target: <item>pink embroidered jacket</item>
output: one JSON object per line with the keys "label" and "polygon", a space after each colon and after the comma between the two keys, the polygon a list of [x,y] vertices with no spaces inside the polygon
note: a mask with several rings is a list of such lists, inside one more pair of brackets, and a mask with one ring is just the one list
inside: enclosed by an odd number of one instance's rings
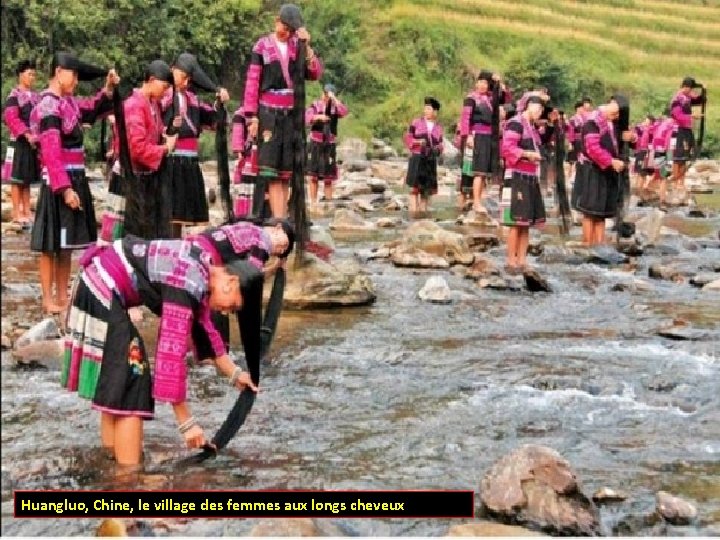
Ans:
{"label": "pink embroidered jacket", "polygon": [[60,97],[46,89],[40,95],[39,102],[32,111],[30,117],[30,126],[33,133],[37,136],[40,149],[39,153],[41,164],[47,173],[47,182],[53,192],[58,193],[72,186],[67,171],[84,169],[83,124],[91,124],[112,111],[112,100],[102,89],[92,98],[79,98],[75,96]]}
{"label": "pink embroidered jacket", "polygon": [[[431,131],[428,131],[428,126],[427,121],[423,118],[416,118],[410,125],[404,137],[404,145],[415,155],[428,155],[433,150],[437,155],[443,152],[443,128],[436,121]],[[424,145],[421,141],[424,141]]]}
{"label": "pink embroidered jacket", "polygon": [[675,121],[678,127],[682,129],[692,129],[692,106],[702,104],[702,96],[698,95],[689,94],[679,91],[673,98],[670,105],[671,112],[671,116]]}
{"label": "pink embroidered jacket", "polygon": [[[282,55],[277,45],[275,36],[271,34],[259,39],[253,48],[250,64],[248,69],[243,103],[246,118],[256,117],[260,105],[273,108],[290,109],[294,108],[293,81],[292,75],[297,65],[297,55],[299,40],[293,36],[287,43],[287,56]],[[305,76],[307,80],[319,80],[323,72],[323,68],[319,59],[316,55],[306,66]]]}
{"label": "pink embroidered jacket", "polygon": [[612,160],[618,158],[618,146],[613,125],[603,114],[601,109],[594,111],[587,117],[582,131],[584,155],[595,165],[600,169],[606,169],[610,168],[612,164]]}
{"label": "pink embroidered jacket", "polygon": [[4,122],[8,128],[12,139],[16,139],[22,135],[30,132],[30,115],[33,108],[39,101],[39,93],[29,90],[23,90],[16,86],[10,93],[5,103],[5,107],[3,117]]}

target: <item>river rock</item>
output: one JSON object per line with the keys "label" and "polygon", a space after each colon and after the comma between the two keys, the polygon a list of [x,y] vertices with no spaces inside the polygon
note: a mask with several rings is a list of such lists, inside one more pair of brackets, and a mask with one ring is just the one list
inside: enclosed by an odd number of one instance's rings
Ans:
{"label": "river rock", "polygon": [[492,248],[500,245],[500,241],[497,235],[490,233],[478,232],[474,232],[465,236],[467,242],[470,248],[480,250],[478,251],[485,252]]}
{"label": "river rock", "polygon": [[9,337],[4,334],[2,334],[2,340],[1,344],[2,350],[7,350],[11,348],[12,346],[12,341]]}
{"label": "river rock", "polygon": [[720,278],[719,278],[705,285],[702,290],[705,291],[720,291]]}
{"label": "river rock", "polygon": [[720,173],[720,165],[717,161],[705,160],[700,160],[695,163],[693,167],[696,172],[700,173],[707,172]]}
{"label": "river rock", "polygon": [[583,264],[589,261],[592,255],[591,250],[586,247],[580,246],[547,246],[538,259],[542,264],[559,264],[578,265]]}
{"label": "river rock", "polygon": [[426,252],[420,249],[412,247],[401,246],[395,248],[392,253],[391,258],[392,263],[397,267],[418,268],[427,268],[442,269],[451,267],[448,261],[443,258]]}
{"label": "river rock", "polygon": [[398,218],[381,217],[377,219],[376,223],[377,227],[382,228],[394,228],[402,225],[402,219]]}
{"label": "river rock", "polygon": [[343,232],[364,232],[376,230],[375,224],[369,221],[363,219],[360,215],[353,211],[348,209],[340,209],[336,211],[333,221],[330,223],[329,228],[334,231]]}
{"label": "river rock", "polygon": [[387,188],[387,182],[381,179],[377,178],[368,178],[368,185],[370,189],[371,193],[378,194],[384,194]]}
{"label": "river rock", "polygon": [[3,202],[0,206],[1,208],[1,214],[2,222],[7,222],[11,221],[12,217],[12,204]]}
{"label": "river rock", "polygon": [[352,159],[344,163],[344,168],[349,172],[360,172],[367,171],[370,167],[370,161],[363,159]]}
{"label": "river rock", "polygon": [[684,278],[682,272],[675,268],[670,266],[658,264],[654,264],[649,267],[648,276],[654,279],[678,282],[682,282]]}
{"label": "river rock", "polygon": [[22,346],[16,346],[12,353],[14,358],[19,362],[26,363],[34,361],[42,362],[53,367],[57,367],[63,354],[64,348],[64,339],[50,339],[35,341]]}
{"label": "river rock", "polygon": [[697,274],[689,280],[690,284],[696,287],[701,288],[705,287],[708,284],[719,278],[718,274],[706,272]]}
{"label": "river rock", "polygon": [[473,261],[474,256],[463,236],[459,234],[445,230],[435,223],[428,220],[421,220],[413,223],[407,228],[398,246],[422,250],[432,255],[443,258],[449,265],[456,264],[470,265]]}
{"label": "river rock", "polygon": [[656,494],[656,509],[659,515],[663,517],[668,522],[675,525],[687,525],[697,518],[697,511],[694,505],[682,499],[664,491],[661,491]]}
{"label": "river rock", "polygon": [[452,302],[451,293],[450,289],[445,279],[439,276],[433,276],[428,279],[423,287],[419,292],[418,295],[421,300],[431,303],[442,304],[448,304]]}
{"label": "river rock", "polygon": [[653,286],[646,281],[639,279],[634,279],[629,282],[618,283],[614,285],[611,289],[612,292],[648,292],[653,290]]}
{"label": "river rock", "polygon": [[342,164],[345,164],[351,161],[358,160],[365,160],[367,156],[367,143],[361,139],[355,138],[346,138],[337,146],[336,153],[337,160]]}
{"label": "river rock", "polygon": [[288,282],[285,290],[284,305],[291,309],[318,309],[357,306],[372,304],[376,298],[374,286],[369,277],[362,272],[360,266],[355,261],[335,261],[331,264],[320,259],[314,255],[307,253],[304,265],[296,270],[294,266],[294,256],[290,256],[287,267],[293,270],[288,273]]}
{"label": "river rock", "polygon": [[599,518],[597,508],[582,492],[577,476],[568,461],[553,449],[536,445],[525,445],[496,462],[484,477],[480,485],[482,507],[491,515],[521,524],[527,524],[555,534],[576,536],[585,535],[597,535],[599,531]]}
{"label": "river rock", "polygon": [[486,212],[477,212],[472,210],[463,215],[457,217],[456,224],[474,227],[496,227],[500,224]]}
{"label": "river rock", "polygon": [[371,170],[373,176],[394,184],[398,184],[404,181],[407,171],[407,162],[372,161]]}
{"label": "river rock", "polygon": [[523,528],[523,527],[507,525],[488,521],[475,522],[452,526],[447,532],[446,537],[515,537],[544,536],[542,533]]}
{"label": "river rock", "polygon": [[552,292],[552,289],[545,279],[536,271],[538,270],[531,269],[523,271],[523,275],[525,282],[526,288],[531,292]]}
{"label": "river rock", "polygon": [[603,487],[597,491],[592,495],[592,500],[596,503],[600,504],[605,503],[622,502],[628,498],[627,494],[621,491],[617,491],[607,487]]}
{"label": "river rock", "polygon": [[335,183],[334,190],[334,196],[336,200],[350,200],[358,196],[371,194],[370,189],[367,185],[367,177],[364,176],[356,178],[346,178]]}
{"label": "river rock", "polygon": [[309,518],[278,518],[259,521],[251,530],[247,536],[256,537],[314,537],[331,536],[340,537],[345,536],[339,528],[330,523],[326,523]]}
{"label": "river rock", "polygon": [[465,278],[476,281],[494,275],[499,276],[501,272],[497,265],[492,260],[476,255],[472,266],[470,266],[465,274]]}
{"label": "river rock", "polygon": [[367,200],[361,199],[354,199],[351,205],[351,209],[355,211],[369,212],[373,212],[376,210],[375,206]]}
{"label": "river rock", "polygon": [[601,246],[596,246],[591,249],[587,262],[594,264],[613,266],[624,264],[629,260],[627,256],[617,251],[613,246],[607,245],[599,245]]}
{"label": "river rock", "polygon": [[478,280],[478,287],[484,289],[488,289],[504,291],[518,291],[522,289],[522,283],[515,279],[497,275],[492,275],[486,278],[482,278]]}
{"label": "river rock", "polygon": [[58,326],[54,318],[46,318],[31,328],[18,339],[15,344],[16,348],[21,348],[35,342],[42,341],[52,338],[57,338],[60,334]]}

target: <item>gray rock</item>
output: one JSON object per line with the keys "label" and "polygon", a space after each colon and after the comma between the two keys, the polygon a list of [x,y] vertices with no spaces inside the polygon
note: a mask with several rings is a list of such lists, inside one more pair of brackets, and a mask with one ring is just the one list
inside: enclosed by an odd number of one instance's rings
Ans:
{"label": "gray rock", "polygon": [[442,304],[448,304],[452,302],[451,293],[450,289],[445,279],[439,276],[433,276],[428,279],[423,287],[419,292],[418,295],[421,300],[431,303]]}
{"label": "gray rock", "polygon": [[52,367],[59,367],[61,358],[64,350],[64,339],[46,339],[33,341],[22,346],[16,346],[12,353],[13,357],[19,362],[25,363],[37,361]]}
{"label": "gray rock", "polygon": [[370,161],[364,159],[354,158],[344,163],[346,164],[344,166],[348,172],[360,172],[368,170],[370,167]]}
{"label": "gray rock", "polygon": [[60,336],[60,331],[54,318],[47,318],[42,321],[31,328],[26,332],[16,341],[15,346],[17,349],[22,348],[32,343],[40,341],[44,341],[52,338],[56,338]]}
{"label": "gray rock", "polygon": [[591,249],[588,262],[593,264],[613,266],[620,265],[628,262],[629,258],[625,255],[617,251],[614,247],[607,245],[603,245],[601,246],[597,246]]}
{"label": "gray rock", "polygon": [[384,194],[387,188],[387,182],[381,179],[377,178],[368,178],[368,186],[370,187],[371,193],[378,194]]}
{"label": "gray rock", "polygon": [[699,273],[693,277],[689,280],[690,284],[694,286],[699,288],[703,288],[707,285],[720,278],[717,274],[713,273]]}
{"label": "gray rock", "polygon": [[345,164],[354,160],[365,160],[367,153],[367,145],[365,141],[355,138],[346,138],[337,147],[336,153],[338,162]]}
{"label": "gray rock", "polygon": [[478,286],[483,289],[489,289],[505,291],[518,291],[522,289],[522,283],[517,281],[517,280],[497,275],[492,275],[488,277],[479,279]]}
{"label": "gray rock", "polygon": [[2,350],[6,350],[11,348],[12,346],[12,341],[9,337],[4,334],[2,336]]}
{"label": "gray rock", "polygon": [[415,221],[407,228],[397,247],[403,247],[405,251],[417,249],[445,260],[448,265],[458,264],[469,265],[473,262],[474,256],[463,236],[459,234],[445,230],[434,222],[427,220]]}
{"label": "gray rock", "polygon": [[649,277],[654,279],[678,282],[683,281],[684,279],[683,273],[674,267],[658,264],[652,264],[648,272]]}
{"label": "gray rock", "polygon": [[654,207],[647,215],[635,222],[636,236],[643,245],[656,243],[659,237],[665,213]]}
{"label": "gray rock", "polygon": [[593,501],[597,504],[612,503],[617,502],[621,502],[627,499],[628,495],[621,491],[617,491],[607,487],[603,487],[594,493],[592,496]]}
{"label": "gray rock", "polygon": [[664,491],[661,491],[656,494],[656,509],[659,515],[663,517],[668,522],[675,525],[685,525],[689,524],[697,518],[697,510],[694,505],[682,499]]}
{"label": "gray rock", "polygon": [[706,284],[703,288],[702,290],[705,291],[720,291],[720,279],[716,279],[716,280]]}
{"label": "gray rock", "polygon": [[377,227],[382,228],[394,228],[402,225],[402,219],[398,218],[393,218],[383,217],[377,219],[376,223]]}
{"label": "gray rock", "polygon": [[307,253],[304,265],[300,268],[294,268],[294,256],[289,257],[288,267],[293,269],[288,275],[288,280],[284,296],[284,305],[291,309],[320,309],[342,307],[361,306],[371,304],[377,299],[373,284],[369,277],[362,272],[356,261],[334,261],[332,265],[320,259],[311,254]]}
{"label": "gray rock", "polygon": [[492,248],[500,245],[500,241],[497,235],[490,233],[478,232],[474,232],[466,235],[467,242],[470,248],[483,252],[487,251]]}
{"label": "gray rock", "polygon": [[472,266],[468,268],[467,272],[465,274],[465,278],[477,281],[483,278],[486,278],[493,275],[498,276],[501,274],[500,270],[494,262],[486,258],[476,255]]}
{"label": "gray rock", "polygon": [[412,247],[402,246],[395,248],[391,256],[392,264],[398,267],[417,268],[428,268],[443,269],[451,267],[446,259],[429,253],[421,249]]}
{"label": "gray rock", "polygon": [[490,515],[521,524],[536,527],[554,534],[578,536],[583,535],[597,535],[599,531],[599,518],[597,508],[582,492],[576,473],[568,462],[555,450],[537,445],[526,445],[497,461],[483,478],[480,488],[482,506]]}

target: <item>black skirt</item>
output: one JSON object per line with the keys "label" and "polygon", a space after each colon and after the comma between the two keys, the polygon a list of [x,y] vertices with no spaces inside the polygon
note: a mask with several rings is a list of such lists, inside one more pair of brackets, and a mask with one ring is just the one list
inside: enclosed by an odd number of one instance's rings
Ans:
{"label": "black skirt", "polygon": [[501,198],[502,220],[504,226],[535,226],[544,224],[546,220],[546,214],[538,177],[513,171],[512,177],[504,179]]}
{"label": "black skirt", "polygon": [[566,162],[570,163],[572,164],[577,162],[577,152],[573,149],[569,151],[568,152],[566,156]]}
{"label": "black skirt", "polygon": [[206,224],[209,220],[208,202],[205,191],[205,185],[197,156],[193,157],[178,155],[173,155],[165,162],[164,166],[169,167],[167,172],[170,179],[171,193],[171,218],[173,222],[188,224]]}
{"label": "black skirt", "polygon": [[491,175],[494,171],[495,163],[497,163],[498,151],[497,145],[493,144],[492,135],[482,134],[474,134],[473,159],[473,173],[476,175]]}
{"label": "black skirt", "polygon": [[406,179],[406,185],[410,187],[413,194],[420,194],[424,196],[433,195],[437,193],[437,159],[418,154],[414,154],[410,157]]}
{"label": "black skirt", "polygon": [[614,217],[617,211],[619,192],[618,174],[612,168],[601,170],[594,165],[588,164],[586,167],[585,181],[577,202],[577,210],[588,216],[599,218],[607,218]]}
{"label": "black skirt", "polygon": [[575,210],[579,210],[577,205],[585,184],[586,182],[589,165],[586,163],[577,162],[575,170],[575,177],[571,194],[571,207]]}
{"label": "black skirt", "polygon": [[41,186],[36,209],[36,215],[32,230],[30,247],[33,251],[45,253],[58,253],[62,250],[82,249],[95,242],[97,238],[97,224],[92,196],[84,170],[67,171],[72,184],[72,189],[77,193],[80,200],[80,209],[73,210],[65,204],[62,194],[54,194],[45,182]]}
{"label": "black skirt", "polygon": [[693,132],[691,129],[683,128],[679,128],[676,135],[676,142],[673,157],[673,162],[685,162],[694,159],[695,147],[695,140]]}
{"label": "black skirt", "polygon": [[42,178],[36,149],[32,147],[25,137],[20,137],[18,140],[8,142],[8,152],[13,152],[12,166],[11,164],[9,183],[16,185],[20,185],[27,186],[40,183]]}
{"label": "black skirt", "polygon": [[119,416],[139,416],[151,420],[154,410],[154,401],[152,397],[152,379],[148,357],[143,340],[117,296],[113,294],[109,309],[81,279],[77,285],[68,321],[68,338],[66,342],[61,384],[71,390],[77,389],[81,397],[92,399],[92,409]]}
{"label": "black skirt", "polygon": [[146,174],[136,174],[131,178],[123,179],[126,203],[125,210],[125,233],[149,240],[171,237],[171,207],[167,202],[172,198],[166,178],[160,171]]}
{"label": "black skirt", "polygon": [[307,174],[314,179],[324,180],[326,182],[332,182],[338,178],[336,159],[336,143],[323,143],[311,141],[310,145]]}

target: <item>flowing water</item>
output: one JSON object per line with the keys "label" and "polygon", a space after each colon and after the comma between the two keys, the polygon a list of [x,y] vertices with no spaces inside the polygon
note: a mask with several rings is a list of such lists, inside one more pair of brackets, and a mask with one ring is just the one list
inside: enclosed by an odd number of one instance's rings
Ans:
{"label": "flowing water", "polygon": [[[551,295],[483,290],[449,272],[401,270],[379,261],[365,264],[377,288],[377,302],[371,307],[327,312],[285,312],[271,358],[263,370],[263,392],[238,436],[222,456],[201,466],[179,469],[176,461],[184,455],[169,406],[158,405],[157,418],[146,427],[146,470],[139,484],[128,486],[115,477],[114,469],[97,448],[97,418],[86,402],[59,388],[57,367],[44,371],[19,371],[4,357],[2,375],[2,535],[67,535],[92,533],[99,520],[12,519],[12,489],[469,489],[478,491],[481,478],[493,462],[524,443],[542,444],[556,449],[574,465],[588,495],[604,485],[630,494],[626,503],[600,507],[604,534],[717,534],[720,521],[720,317],[718,295],[682,284],[649,280],[649,291],[610,291],[614,285],[647,275],[648,265],[661,259],[659,255],[640,258],[637,274],[595,265],[536,264],[555,290]],[[234,401],[234,394],[208,367],[192,369],[190,401],[196,415],[210,434],[219,426]],[[333,520],[348,535],[444,535],[450,525],[469,520],[364,520]],[[26,236],[3,245],[3,264],[18,268],[3,299],[4,313],[37,302],[37,288],[20,283],[36,283],[30,258],[22,253]],[[696,503],[700,518],[695,526],[661,529],[646,517],[654,513],[654,494],[661,488]],[[208,535],[246,535],[254,520],[167,520],[159,534]],[[425,304],[416,295],[428,276],[442,274],[454,290],[466,293],[451,305]],[[668,241],[698,267],[719,259],[720,251],[712,246],[686,251],[690,239],[679,237]],[[702,332],[692,341],[668,340],[656,334],[676,317],[682,317]],[[355,249],[369,246],[368,238],[340,243],[336,256],[351,256]],[[143,334],[152,339],[152,319],[143,323]],[[711,231],[719,228],[717,219],[705,221]],[[502,249],[490,254],[501,261]]]}

